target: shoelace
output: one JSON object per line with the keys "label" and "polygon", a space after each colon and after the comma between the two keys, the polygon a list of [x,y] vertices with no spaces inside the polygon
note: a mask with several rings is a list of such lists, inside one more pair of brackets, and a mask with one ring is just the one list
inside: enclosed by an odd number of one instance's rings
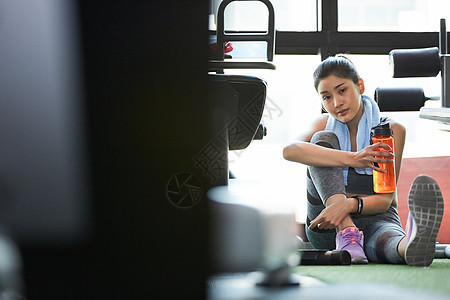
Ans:
{"label": "shoelace", "polygon": [[358,232],[350,231],[342,233],[342,236],[345,242],[345,245],[342,247],[345,247],[350,244],[359,244],[360,246],[362,235]]}

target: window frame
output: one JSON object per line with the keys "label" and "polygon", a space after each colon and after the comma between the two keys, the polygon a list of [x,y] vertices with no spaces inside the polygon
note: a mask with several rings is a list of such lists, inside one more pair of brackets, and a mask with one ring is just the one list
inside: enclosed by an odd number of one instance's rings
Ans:
{"label": "window frame", "polygon": [[291,55],[300,54],[321,55],[322,60],[329,56],[339,53],[364,54],[387,54],[394,49],[408,49],[434,47],[439,47],[439,32],[376,32],[372,31],[352,32],[347,31],[343,32],[338,31],[338,0],[317,0],[317,14],[321,14],[321,18],[317,17],[319,23],[317,27],[322,29],[312,32],[276,31],[275,48],[275,54],[282,54]]}

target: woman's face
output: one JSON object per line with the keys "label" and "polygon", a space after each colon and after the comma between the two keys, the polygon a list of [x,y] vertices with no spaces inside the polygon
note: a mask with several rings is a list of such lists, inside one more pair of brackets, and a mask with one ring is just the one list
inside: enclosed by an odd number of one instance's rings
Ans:
{"label": "woman's face", "polygon": [[340,122],[347,123],[355,119],[356,116],[361,116],[362,112],[361,95],[364,91],[364,83],[362,79],[360,79],[357,85],[350,79],[341,78],[334,75],[330,75],[320,81],[317,90],[321,98],[323,106],[327,112]]}

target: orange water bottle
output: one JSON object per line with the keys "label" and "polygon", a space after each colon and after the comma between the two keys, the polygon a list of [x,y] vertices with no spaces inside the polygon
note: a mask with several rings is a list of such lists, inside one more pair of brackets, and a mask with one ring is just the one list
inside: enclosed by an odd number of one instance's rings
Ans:
{"label": "orange water bottle", "polygon": [[[373,185],[375,193],[388,193],[395,192],[396,188],[395,164],[393,159],[391,163],[381,163],[375,164],[386,171],[388,173],[384,173],[373,171]],[[371,140],[372,144],[380,142],[384,143],[390,146],[392,150],[388,152],[394,151],[394,143],[393,132],[390,123],[384,119],[376,126],[372,128],[371,133]],[[388,150],[380,148],[376,151],[388,151]]]}

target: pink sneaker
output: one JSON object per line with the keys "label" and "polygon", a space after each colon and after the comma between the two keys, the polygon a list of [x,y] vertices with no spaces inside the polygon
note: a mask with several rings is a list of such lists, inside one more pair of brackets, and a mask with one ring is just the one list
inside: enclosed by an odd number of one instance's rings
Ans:
{"label": "pink sneaker", "polygon": [[443,216],[444,208],[444,204],[441,191],[436,181],[431,177],[424,175],[419,175],[414,181],[411,187],[409,195],[409,214],[405,230],[407,241],[407,246],[405,252],[405,260],[408,265],[413,266],[426,267],[431,264],[435,256],[436,240]]}
{"label": "pink sneaker", "polygon": [[342,230],[337,234],[336,239],[336,245],[337,249],[347,250],[351,256],[351,264],[367,264],[368,262],[367,258],[365,255],[363,248],[364,240],[364,236],[362,231],[355,227],[349,227],[343,230]]}

